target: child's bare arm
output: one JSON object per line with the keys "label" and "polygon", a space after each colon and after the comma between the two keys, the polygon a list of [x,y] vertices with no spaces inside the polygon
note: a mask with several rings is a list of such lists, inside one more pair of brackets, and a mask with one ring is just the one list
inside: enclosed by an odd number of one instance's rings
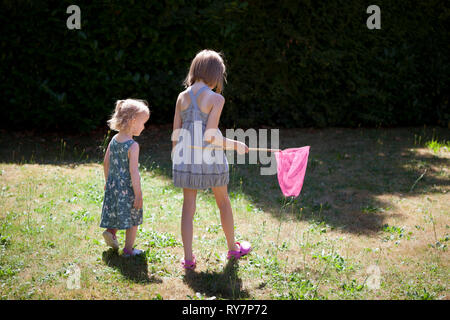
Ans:
{"label": "child's bare arm", "polygon": [[138,209],[142,208],[142,193],[140,180],[140,176],[138,167],[139,151],[139,147],[138,143],[133,143],[129,150],[129,161],[131,180],[135,198],[134,205],[135,208]]}
{"label": "child's bare arm", "polygon": [[109,143],[104,157],[103,167],[104,167],[105,184],[105,188],[106,188],[106,184],[108,176],[110,163],[110,145]]}
{"label": "child's bare arm", "polygon": [[248,152],[248,147],[243,143],[239,141],[226,138],[221,135],[218,130],[218,125],[220,117],[225,101],[222,95],[214,95],[213,102],[213,106],[210,112],[207,124],[205,131],[204,140],[209,143],[222,147],[225,149],[233,149],[238,151],[238,153],[244,153]]}
{"label": "child's bare arm", "polygon": [[180,94],[177,99],[174,118],[173,124],[172,143],[172,149],[174,148],[178,140],[179,132],[179,130],[182,126],[182,120],[180,114]]}

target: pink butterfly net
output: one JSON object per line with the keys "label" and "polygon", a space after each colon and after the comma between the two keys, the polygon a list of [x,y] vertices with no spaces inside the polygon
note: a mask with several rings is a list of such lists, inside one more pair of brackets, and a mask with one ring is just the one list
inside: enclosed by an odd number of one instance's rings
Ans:
{"label": "pink butterfly net", "polygon": [[300,193],[302,188],[306,170],[308,159],[310,146],[306,146],[299,148],[291,148],[275,152],[275,156],[277,163],[277,177],[281,190],[286,197],[290,196],[297,197]]}

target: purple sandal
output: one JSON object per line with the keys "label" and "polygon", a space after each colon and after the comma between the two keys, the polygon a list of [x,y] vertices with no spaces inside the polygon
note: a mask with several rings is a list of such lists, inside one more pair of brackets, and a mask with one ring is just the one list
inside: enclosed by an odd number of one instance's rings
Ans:
{"label": "purple sandal", "polygon": [[233,257],[236,259],[238,259],[247,254],[252,250],[252,248],[249,242],[245,241],[241,242],[243,243],[237,242],[235,243],[238,244],[240,249],[239,251],[234,251],[232,250],[228,251],[228,254],[227,259],[229,259]]}
{"label": "purple sandal", "polygon": [[188,260],[182,259],[181,261],[181,265],[182,265],[184,269],[192,270],[195,269],[196,265],[196,259],[194,255],[193,256],[193,260]]}

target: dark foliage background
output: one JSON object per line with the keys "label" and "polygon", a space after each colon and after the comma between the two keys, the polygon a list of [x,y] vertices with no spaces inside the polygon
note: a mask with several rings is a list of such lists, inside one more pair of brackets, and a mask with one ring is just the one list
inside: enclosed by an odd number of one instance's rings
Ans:
{"label": "dark foliage background", "polygon": [[[328,126],[397,126],[426,124],[448,126],[450,122],[449,99],[449,3],[445,1],[378,0],[374,3],[362,0],[296,1],[281,0],[261,1],[198,0],[194,1],[34,1],[1,1],[0,103],[2,128],[87,132],[99,126],[106,126],[106,121],[113,109],[115,100],[130,97],[145,99],[151,103],[152,123],[168,123],[172,121],[175,102],[192,59],[200,49],[211,48],[224,53],[228,70],[228,82],[223,93],[227,101],[220,123],[228,127],[273,126],[283,127]],[[381,30],[370,30],[366,27],[367,7],[376,3],[381,9]],[[68,30],[66,8],[75,3],[81,8],[81,30]]]}

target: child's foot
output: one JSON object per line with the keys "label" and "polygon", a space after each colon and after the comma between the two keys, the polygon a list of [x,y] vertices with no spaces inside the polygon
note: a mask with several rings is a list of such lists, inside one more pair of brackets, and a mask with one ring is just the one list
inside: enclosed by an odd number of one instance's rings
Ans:
{"label": "child's foot", "polygon": [[134,256],[142,254],[143,252],[142,250],[133,248],[132,251],[130,251],[125,248],[123,250],[123,256],[126,257]]}
{"label": "child's foot", "polygon": [[249,242],[245,241],[241,242],[243,243],[236,242],[239,248],[239,250],[230,250],[229,249],[227,258],[229,259],[233,257],[236,259],[238,259],[243,256],[249,253],[252,249],[252,248]]}
{"label": "child's foot", "polygon": [[188,260],[182,259],[181,261],[181,265],[182,265],[184,269],[192,270],[195,269],[196,265],[196,259],[194,255],[193,256],[192,260]]}
{"label": "child's foot", "polygon": [[104,238],[107,245],[115,249],[119,249],[119,245],[117,239],[113,234],[106,230],[102,234]]}

